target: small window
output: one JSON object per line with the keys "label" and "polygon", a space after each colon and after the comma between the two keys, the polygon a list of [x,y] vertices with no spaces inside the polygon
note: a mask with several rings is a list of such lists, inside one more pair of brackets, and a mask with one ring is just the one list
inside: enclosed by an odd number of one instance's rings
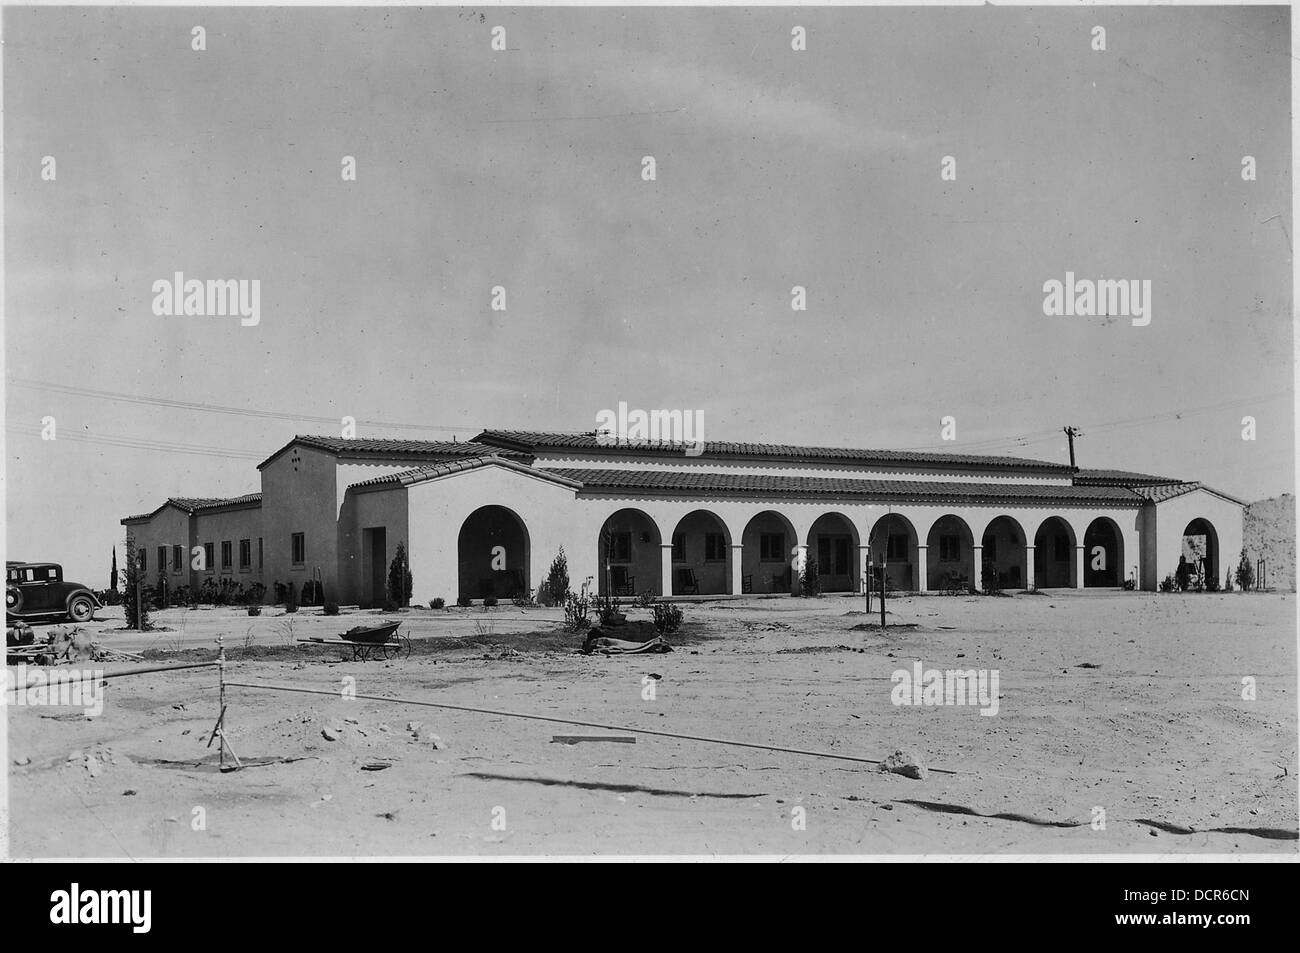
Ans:
{"label": "small window", "polygon": [[706,561],[725,561],[726,557],[726,543],[725,536],[720,533],[707,533],[705,536],[705,557]]}
{"label": "small window", "polygon": [[626,532],[611,534],[609,548],[609,557],[610,561],[631,562],[631,532]]}
{"label": "small window", "polygon": [[887,539],[887,559],[901,561],[908,559],[908,536],[905,534],[890,534]]}
{"label": "small window", "polygon": [[163,546],[157,546],[157,565],[159,573],[163,573],[167,567],[167,547]]}
{"label": "small window", "polygon": [[251,539],[241,539],[239,545],[239,564],[241,570],[247,570],[251,568]]}
{"label": "small window", "polygon": [[221,567],[223,570],[232,568],[233,563],[232,541],[223,541],[221,545]]}
{"label": "small window", "polygon": [[782,561],[786,558],[784,533],[761,533],[760,538],[760,559],[764,561]]}
{"label": "small window", "polygon": [[214,542],[206,542],[204,545],[204,559],[203,570],[209,572],[214,571],[216,567],[215,562]]}
{"label": "small window", "polygon": [[305,563],[305,534],[300,532],[291,534],[291,557],[293,565],[301,565]]}
{"label": "small window", "polygon": [[183,570],[184,554],[182,545],[173,545],[172,550],[172,572],[179,573]]}
{"label": "small window", "polygon": [[939,557],[940,561],[949,562],[955,562],[960,561],[961,557],[960,546],[960,536],[944,534],[939,537],[940,549]]}
{"label": "small window", "polygon": [[674,561],[685,561],[685,534],[681,533],[673,534],[672,541],[672,557]]}
{"label": "small window", "polygon": [[141,548],[136,551],[139,571],[142,573],[147,572],[147,553],[145,549]]}

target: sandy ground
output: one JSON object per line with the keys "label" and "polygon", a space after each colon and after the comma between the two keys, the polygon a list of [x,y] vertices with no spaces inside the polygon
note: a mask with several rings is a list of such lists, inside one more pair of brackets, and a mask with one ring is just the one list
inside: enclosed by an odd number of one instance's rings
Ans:
{"label": "sandy ground", "polygon": [[[932,596],[891,601],[891,620],[918,628],[863,631],[860,599],[837,597],[686,605],[685,643],[668,656],[584,657],[564,648],[534,650],[514,633],[556,630],[554,612],[515,609],[404,613],[404,629],[423,639],[481,634],[478,641],[390,662],[353,663],[326,649],[288,649],[292,635],[333,635],[371,614],[325,619],[310,612],[256,619],[227,610],[161,612],[157,620],[176,630],[142,639],[111,618],[98,625],[102,644],[125,648],[209,648],[219,632],[236,659],[250,646],[282,646],[278,656],[234,662],[229,679],[338,690],[351,675],[357,692],[487,707],[881,758],[898,748],[914,748],[928,766],[956,772],[915,780],[854,763],[642,735],[634,743],[552,744],[554,734],[601,734],[598,730],[408,705],[230,688],[229,736],[246,769],[221,775],[205,739],[217,714],[216,672],[207,668],[110,680],[102,716],[90,720],[71,708],[8,707],[10,855],[119,857],[256,855],[781,854],[1237,852],[1297,853],[1296,595],[1057,593],[1009,598]],[[967,706],[896,706],[890,674],[917,660],[928,667],[998,670],[1000,701],[996,717]],[[406,730],[410,721],[441,737],[441,749]],[[1241,698],[1246,675],[1257,679],[1256,700]]]}

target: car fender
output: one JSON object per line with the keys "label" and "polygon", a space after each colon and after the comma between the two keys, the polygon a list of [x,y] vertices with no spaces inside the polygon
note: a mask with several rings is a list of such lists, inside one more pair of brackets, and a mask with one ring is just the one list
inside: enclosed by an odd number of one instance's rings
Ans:
{"label": "car fender", "polygon": [[97,609],[105,608],[103,604],[98,600],[93,591],[85,587],[80,587],[69,592],[65,599],[65,610],[69,610],[72,600],[77,597],[84,594],[90,599],[93,607]]}

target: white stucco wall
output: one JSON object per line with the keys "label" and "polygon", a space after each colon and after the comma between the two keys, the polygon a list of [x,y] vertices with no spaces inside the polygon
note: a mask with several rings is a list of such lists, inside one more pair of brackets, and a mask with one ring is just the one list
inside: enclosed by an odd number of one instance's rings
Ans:
{"label": "white stucco wall", "polygon": [[1145,577],[1143,588],[1154,589],[1165,576],[1175,573],[1182,550],[1183,531],[1189,523],[1198,518],[1205,519],[1214,529],[1218,538],[1219,564],[1215,573],[1219,586],[1223,584],[1227,571],[1236,569],[1243,540],[1243,506],[1203,489],[1196,490],[1155,505],[1149,519],[1153,525],[1155,541],[1155,557],[1151,567],[1150,585]]}

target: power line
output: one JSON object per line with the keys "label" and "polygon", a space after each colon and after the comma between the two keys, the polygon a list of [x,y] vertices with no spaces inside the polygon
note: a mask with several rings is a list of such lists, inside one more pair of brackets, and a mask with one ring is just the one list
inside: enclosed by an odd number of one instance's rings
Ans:
{"label": "power line", "polygon": [[[54,442],[65,440],[155,452],[185,454],[261,461],[265,456],[261,453],[245,449],[239,450],[201,445],[187,445],[120,435],[69,432],[56,435]],[[7,432],[30,436],[42,436],[41,427],[30,427],[10,424],[5,426]]]}
{"label": "power line", "polygon": [[[340,418],[238,407],[93,389],[46,381],[12,377],[9,382],[14,385],[72,395],[199,412],[269,419],[328,424],[332,429],[339,426]],[[481,428],[458,426],[393,422],[363,419],[357,419],[357,425],[394,429],[477,433]]]}

